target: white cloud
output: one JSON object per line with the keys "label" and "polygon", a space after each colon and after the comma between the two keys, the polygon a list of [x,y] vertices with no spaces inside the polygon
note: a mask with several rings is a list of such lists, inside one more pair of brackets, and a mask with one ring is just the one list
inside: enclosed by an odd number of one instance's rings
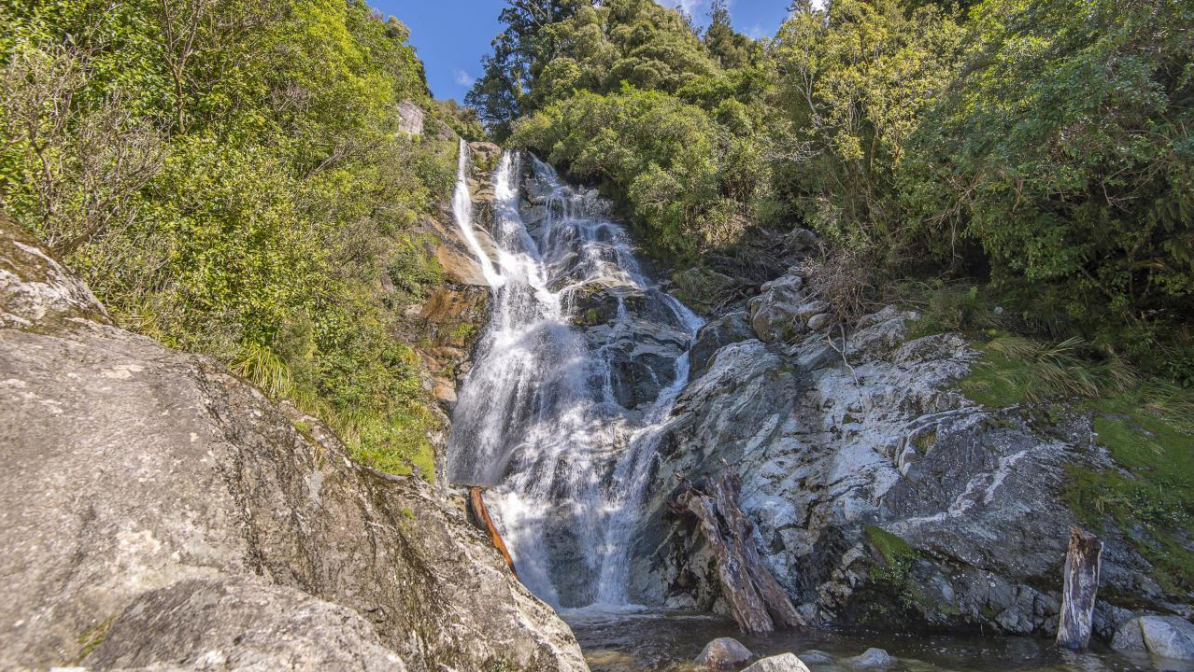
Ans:
{"label": "white cloud", "polygon": [[456,83],[462,86],[472,86],[475,80],[468,72],[456,68],[453,72],[454,79]]}
{"label": "white cloud", "polygon": [[664,0],[659,4],[681,9],[691,16],[698,17],[698,11],[706,4],[706,0]]}

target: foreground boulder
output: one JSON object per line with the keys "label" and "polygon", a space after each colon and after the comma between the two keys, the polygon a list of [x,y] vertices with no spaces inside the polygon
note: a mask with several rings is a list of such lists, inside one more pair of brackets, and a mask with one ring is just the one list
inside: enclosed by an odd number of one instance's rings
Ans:
{"label": "foreground boulder", "polygon": [[786,653],[776,656],[772,656],[758,661],[743,670],[743,672],[809,672],[809,669],[801,659],[792,653]]}
{"label": "foreground boulder", "polygon": [[12,226],[0,219],[0,456],[0,548],[0,669],[79,664],[92,668],[168,666],[173,669],[343,669],[380,670],[484,669],[585,670],[584,661],[568,627],[518,583],[488,541],[439,490],[418,480],[381,475],[349,460],[345,448],[315,419],[274,403],[213,360],[174,351],[114,327],[89,291]]}

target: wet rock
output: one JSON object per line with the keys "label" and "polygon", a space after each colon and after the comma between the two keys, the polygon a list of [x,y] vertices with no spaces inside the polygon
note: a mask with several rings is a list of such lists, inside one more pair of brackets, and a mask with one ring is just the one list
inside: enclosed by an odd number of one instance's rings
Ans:
{"label": "wet rock", "polygon": [[860,655],[855,657],[843,659],[843,663],[852,667],[868,669],[873,668],[881,668],[890,666],[896,662],[885,650],[877,648],[870,648]]}
{"label": "wet rock", "polygon": [[1116,633],[1112,642],[1113,649],[1124,651],[1145,651],[1159,657],[1175,660],[1194,660],[1194,624],[1176,616],[1161,616],[1151,615],[1133,619],[1123,624]]}
{"label": "wet rock", "polygon": [[800,652],[799,659],[808,665],[823,665],[835,663],[835,659],[832,655],[819,650],[814,649]]}
{"label": "wet rock", "polygon": [[0,474],[0,548],[22,550],[0,556],[0,659],[19,668],[41,668],[82,659],[86,666],[219,666],[258,661],[259,667],[397,669],[399,658],[407,670],[484,669],[504,664],[516,669],[584,670],[584,662],[568,627],[515,580],[489,542],[436,487],[414,478],[384,476],[350,460],[346,448],[316,419],[274,402],[209,358],[177,352],[109,325],[99,305],[74,281],[0,220],[0,408],[0,439],[6,467]]}
{"label": "wet rock", "polygon": [[728,314],[705,325],[698,333],[690,351],[690,364],[689,381],[692,381],[704,373],[710,361],[718,350],[727,345],[747,340],[753,340],[755,336],[748,321],[747,313],[741,311]]}
{"label": "wet rock", "polygon": [[762,659],[745,668],[742,672],[809,672],[808,667],[802,659],[791,653],[783,654]]}
{"label": "wet rock", "polygon": [[724,637],[713,640],[707,644],[694,661],[697,665],[712,670],[730,670],[754,656],[748,649],[734,638]]}

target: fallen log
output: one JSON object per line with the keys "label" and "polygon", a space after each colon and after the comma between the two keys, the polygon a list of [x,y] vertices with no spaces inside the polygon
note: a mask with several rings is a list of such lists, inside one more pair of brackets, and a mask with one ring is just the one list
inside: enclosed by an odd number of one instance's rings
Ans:
{"label": "fallen log", "polygon": [[779,629],[800,628],[806,625],[782,587],[761,561],[757,548],[753,524],[738,506],[740,478],[728,468],[726,474],[717,479],[710,479],[705,486],[708,492],[704,492],[679,475],[680,489],[669,498],[669,510],[682,517],[693,516],[699,521],[702,533],[715,555],[722,592],[740,629],[746,633],[770,632]]}
{"label": "fallen log", "polygon": [[1092,629],[1092,622],[1101,570],[1101,555],[1104,544],[1094,536],[1076,527],[1070,527],[1070,539],[1064,571],[1064,582],[1057,644],[1062,647],[1081,651],[1088,647]]}
{"label": "fallen log", "polygon": [[469,509],[477,525],[488,534],[492,544],[500,553],[513,574],[518,579],[518,574],[513,560],[500,534],[488,513],[483,497],[483,488],[478,486],[470,487]]}

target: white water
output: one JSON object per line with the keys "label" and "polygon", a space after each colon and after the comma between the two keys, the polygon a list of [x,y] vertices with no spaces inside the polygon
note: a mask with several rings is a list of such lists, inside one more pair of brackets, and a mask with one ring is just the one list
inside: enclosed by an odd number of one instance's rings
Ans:
{"label": "white water", "polygon": [[[533,175],[525,191],[520,183],[525,175],[519,154],[505,153],[494,176],[497,270],[476,242],[468,197],[466,164],[462,164],[457,194],[458,222],[494,291],[493,312],[453,415],[453,434],[449,449],[448,477],[455,483],[492,485],[487,501],[526,585],[555,607],[626,607],[633,534],[650,484],[657,451],[673,405],[688,376],[688,348],[701,321],[679,301],[654,287],[639,267],[626,231],[608,219],[604,202],[564,185],[551,168],[531,157]],[[602,301],[584,300],[595,290]],[[640,385],[647,378],[660,384]]]}
{"label": "white water", "polygon": [[453,214],[457,225],[460,229],[473,255],[479,262],[484,278],[491,287],[498,287],[504,284],[504,278],[497,273],[489,257],[480,245],[473,228],[473,210],[467,175],[470,161],[470,151],[466,142],[461,138],[459,146],[457,181],[453,198]]}

